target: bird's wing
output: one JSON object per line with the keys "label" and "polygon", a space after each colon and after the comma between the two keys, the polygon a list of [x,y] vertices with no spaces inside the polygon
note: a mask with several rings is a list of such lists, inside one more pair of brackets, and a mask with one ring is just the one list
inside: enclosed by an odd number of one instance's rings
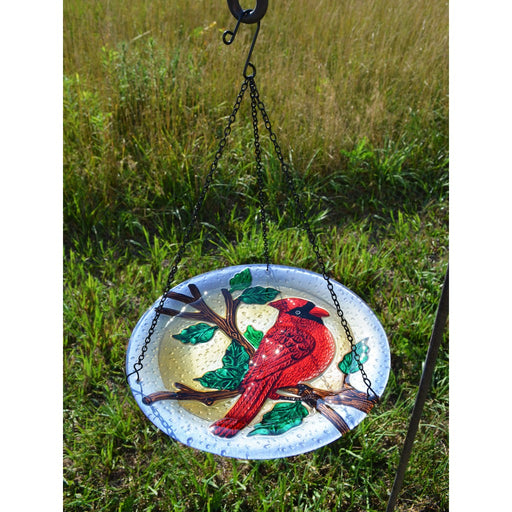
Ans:
{"label": "bird's wing", "polygon": [[263,339],[259,348],[252,358],[249,366],[249,370],[246,375],[244,381],[255,380],[266,378],[291,366],[309,356],[314,350],[316,343],[315,339],[311,334],[304,330],[294,329],[288,329],[284,330],[271,328]]}

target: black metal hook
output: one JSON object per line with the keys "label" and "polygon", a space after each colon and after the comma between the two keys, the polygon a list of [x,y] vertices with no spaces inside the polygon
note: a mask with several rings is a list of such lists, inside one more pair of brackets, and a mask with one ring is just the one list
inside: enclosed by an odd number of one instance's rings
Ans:
{"label": "black metal hook", "polygon": [[240,20],[243,16],[243,23],[250,24],[256,23],[260,21],[266,13],[268,6],[268,0],[257,0],[256,7],[251,10],[244,10],[240,5],[239,0],[227,0],[227,3],[230,10],[235,19]]}
{"label": "black metal hook", "polygon": [[[244,66],[243,75],[246,79],[254,78],[256,73],[256,68],[250,61],[255,44],[259,33],[260,27],[260,20],[257,21],[257,26],[248,54],[246,61]],[[234,40],[239,29],[241,23],[246,23],[245,19],[249,16],[255,11],[248,10],[242,10],[237,21],[234,31],[226,30],[223,34],[223,41],[226,45],[230,45]],[[248,74],[247,71],[250,66],[252,70],[251,74]],[[263,2],[268,5],[268,1]],[[228,6],[231,2],[228,0]],[[239,5],[237,0],[236,3]],[[266,11],[266,5],[265,8]]]}
{"label": "black metal hook", "polygon": [[[238,31],[243,18],[246,12],[251,12],[249,11],[243,11],[237,21],[237,23],[233,31],[227,30],[223,33],[223,41],[226,45],[230,45],[233,42]],[[229,35],[229,40],[228,38]]]}

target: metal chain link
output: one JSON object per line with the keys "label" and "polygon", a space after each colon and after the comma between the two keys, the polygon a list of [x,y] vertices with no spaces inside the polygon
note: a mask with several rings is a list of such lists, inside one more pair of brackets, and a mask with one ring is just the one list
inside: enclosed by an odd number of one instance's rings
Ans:
{"label": "metal chain link", "polygon": [[156,328],[156,326],[166,299],[166,294],[170,291],[181,260],[185,249],[190,240],[191,233],[211,183],[231,131],[231,126],[234,122],[242,101],[244,94],[247,89],[249,84],[248,80],[244,80],[225,129],[224,128],[223,136],[219,143],[217,151],[204,182],[200,196],[193,209],[191,219],[187,227],[181,244],[176,254],[168,277],[167,282],[158,307],[156,308],[154,316],[137,361],[133,366],[133,371],[126,375],[126,379],[135,374],[137,375],[137,382],[140,382],[140,372],[143,367],[143,361]]}
{"label": "metal chain link", "polygon": [[355,341],[350,328],[342,310],[333,286],[327,271],[326,265],[322,256],[317,242],[307,218],[305,210],[297,193],[289,167],[284,160],[281,149],[274,132],[263,102],[259,96],[254,77],[250,78],[251,95],[256,101],[273,145],[283,173],[299,214],[301,222],[307,234],[310,243],[316,256],[317,262],[321,270],[322,275],[326,282],[338,316],[345,331],[348,340],[351,346],[352,353],[360,371],[363,381],[367,387],[367,396],[370,397],[370,390],[376,397],[377,395],[371,386],[371,381],[368,377],[356,349]]}
{"label": "metal chain link", "polygon": [[262,229],[264,248],[264,255],[267,271],[269,270],[270,261],[268,239],[268,230],[264,189],[263,171],[263,167],[261,159],[261,149],[259,139],[257,108],[257,100],[256,102],[257,92],[253,77],[250,81],[250,86],[251,90],[250,94],[251,98],[251,106],[254,134],[254,142],[257,172],[258,192]]}
{"label": "metal chain link", "polygon": [[265,126],[268,132],[291,194],[300,215],[300,219],[309,239],[328,289],[352,350],[353,356],[361,373],[363,381],[367,387],[367,396],[371,391],[377,396],[371,385],[371,381],[368,377],[356,349],[355,341],[350,328],[343,312],[331,281],[317,242],[307,218],[305,210],[297,193],[289,167],[284,158],[264,105],[260,97],[253,75],[247,77],[242,84],[222,138],[206,178],[199,198],[193,209],[191,220],[186,229],[184,237],[175,257],[169,274],[164,292],[160,300],[137,361],[133,366],[134,370],[126,376],[127,380],[131,375],[136,374],[139,383],[144,359],[160,316],[160,310],[164,306],[166,295],[171,289],[176,274],[185,249],[190,240],[191,233],[211,183],[231,131],[231,126],[234,122],[246,90],[250,85],[251,106],[254,134],[254,142],[257,170],[258,190],[264,247],[264,255],[268,271],[269,264],[268,231],[263,178],[263,166],[261,160],[261,149],[259,139],[257,109],[260,110]]}

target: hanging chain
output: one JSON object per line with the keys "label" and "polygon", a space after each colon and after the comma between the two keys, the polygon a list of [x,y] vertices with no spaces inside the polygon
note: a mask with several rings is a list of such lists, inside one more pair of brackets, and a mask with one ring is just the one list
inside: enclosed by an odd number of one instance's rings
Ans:
{"label": "hanging chain", "polygon": [[[251,92],[251,103],[254,132],[254,140],[257,168],[260,207],[264,245],[265,258],[268,271],[269,263],[267,229],[265,206],[265,199],[263,191],[263,170],[261,162],[261,153],[258,129],[257,109],[259,109],[273,145],[283,173],[299,214],[300,218],[316,257],[334,304],[352,350],[353,357],[357,364],[363,380],[367,388],[367,395],[370,396],[370,390],[376,397],[377,395],[371,386],[371,382],[366,373],[357,350],[354,338],[340,305],[318,245],[307,218],[305,210],[297,193],[289,167],[284,160],[280,146],[274,133],[267,113],[264,104],[259,96],[255,80],[256,68],[250,61],[260,27],[260,19],[257,26],[245,65],[243,73],[245,80],[249,81]],[[240,26],[246,16],[250,14],[250,10],[244,11],[240,9],[237,15],[231,10],[237,19],[237,24],[234,31],[226,31],[223,35],[223,42],[228,45],[233,42]],[[253,70],[250,75],[247,71],[249,66]],[[266,9],[266,4],[264,9],[262,9],[263,15]]]}
{"label": "hanging chain", "polygon": [[357,351],[355,341],[350,328],[341,307],[335,291],[327,271],[326,265],[309,222],[304,208],[297,193],[289,167],[284,160],[280,146],[274,133],[267,113],[264,104],[259,96],[254,77],[249,79],[251,90],[251,98],[256,102],[261,114],[270,138],[272,142],[283,173],[299,214],[301,222],[307,234],[310,243],[316,256],[317,262],[321,270],[322,275],[325,280],[337,313],[351,347],[353,357],[357,364],[362,377],[363,381],[367,387],[367,396],[370,397],[370,390],[376,397],[377,395],[371,386],[371,381],[365,372],[363,364]]}
{"label": "hanging chain", "polygon": [[205,179],[200,196],[193,209],[191,219],[187,227],[181,244],[175,256],[167,281],[165,289],[155,313],[137,361],[133,366],[133,371],[126,376],[127,380],[132,375],[137,374],[137,382],[140,381],[140,372],[143,367],[143,361],[154,333],[166,299],[166,294],[170,291],[181,260],[185,249],[190,240],[191,233],[211,183],[231,131],[231,127],[235,120],[241,104],[244,94],[247,89],[249,84],[247,80],[244,80],[233,108],[232,114],[229,116],[227,125],[225,129],[209,171]]}
{"label": "hanging chain", "polygon": [[266,210],[266,204],[264,190],[263,171],[263,167],[261,159],[261,149],[259,139],[257,108],[257,91],[254,79],[254,77],[249,80],[251,90],[250,94],[251,98],[251,106],[254,134],[254,143],[257,173],[258,191],[258,196],[260,207],[260,211],[264,249],[264,255],[267,271],[269,270],[270,260],[269,256],[268,235],[268,230]]}
{"label": "hanging chain", "polygon": [[263,102],[260,97],[253,75],[245,78],[238,95],[213,161],[202,188],[200,196],[194,207],[191,218],[170,270],[165,288],[155,313],[137,361],[133,366],[133,371],[126,376],[127,380],[131,375],[136,374],[139,383],[144,359],[156,327],[168,293],[171,288],[185,249],[189,242],[195,224],[226,144],[246,90],[250,85],[251,109],[254,133],[254,145],[256,161],[258,188],[258,197],[260,208],[264,248],[264,257],[268,271],[270,263],[268,240],[268,231],[261,151],[259,135],[257,110],[259,109],[284,175],[289,189],[300,216],[300,220],[305,230],[328,288],[338,316],[350,344],[354,359],[361,373],[363,381],[367,387],[367,394],[369,398],[370,391],[377,396],[365,371],[356,348],[355,341],[350,328],[342,310],[317,242],[315,236],[307,219],[306,212],[300,200],[288,165],[285,161],[281,149],[274,132]]}

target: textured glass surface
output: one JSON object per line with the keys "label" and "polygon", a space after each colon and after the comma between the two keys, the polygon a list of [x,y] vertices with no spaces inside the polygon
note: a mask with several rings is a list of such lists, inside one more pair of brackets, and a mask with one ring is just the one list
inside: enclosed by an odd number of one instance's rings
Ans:
{"label": "textured glass surface", "polygon": [[[338,317],[325,281],[321,275],[297,268],[274,265],[267,272],[266,265],[242,265],[213,271],[193,278],[176,286],[173,298],[168,298],[145,357],[139,383],[133,375],[130,379],[131,389],[140,408],[155,425],[174,439],[198,449],[225,456],[247,459],[265,459],[296,455],[318,448],[339,438],[342,431],[322,412],[328,407],[341,417],[347,429],[353,429],[368,413],[329,397],[316,403],[296,402],[280,399],[274,392],[280,381],[291,387],[303,383],[314,389],[333,394],[347,387],[366,393],[366,387],[351,355],[350,344]],[[389,348],[385,332],[374,314],[360,298],[339,283],[331,281],[352,333],[367,374],[377,395],[382,395],[388,379],[390,364]],[[130,339],[126,363],[128,372],[132,370],[148,332],[159,300],[139,319]],[[164,399],[145,405],[142,398],[166,391],[178,393],[177,383],[197,392],[199,399]],[[197,309],[202,307],[222,318],[230,318],[244,347],[226,332],[227,328],[221,322],[217,325]],[[237,412],[236,402],[253,385],[257,391],[244,413]],[[198,400],[227,389],[231,396],[213,401],[210,406]],[[227,421],[237,425],[232,429],[214,428],[227,423],[225,418],[242,417],[251,421]],[[295,375],[314,375],[310,379],[291,383]],[[233,311],[228,311],[228,301],[237,305]],[[303,318],[296,325],[291,313]],[[264,363],[267,356],[273,360],[267,367]],[[291,341],[288,345],[282,341],[287,335]],[[198,297],[192,298],[193,290],[194,285]]]}

